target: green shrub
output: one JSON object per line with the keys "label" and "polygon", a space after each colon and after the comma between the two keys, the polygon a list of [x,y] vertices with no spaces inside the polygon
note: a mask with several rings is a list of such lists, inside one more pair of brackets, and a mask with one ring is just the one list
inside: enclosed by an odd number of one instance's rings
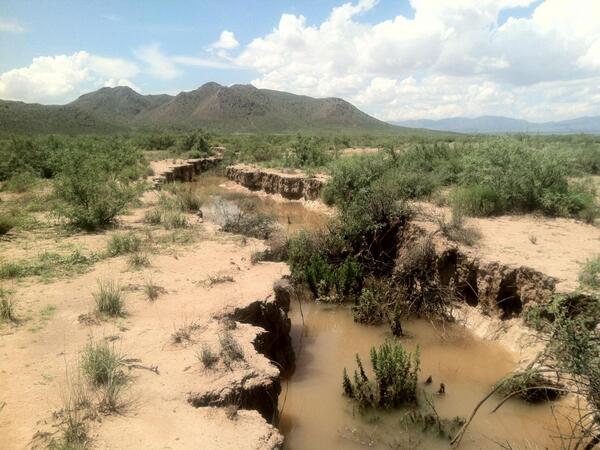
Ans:
{"label": "green shrub", "polygon": [[473,185],[466,187],[459,187],[453,190],[450,197],[450,204],[454,214],[468,215],[473,216],[490,216],[502,213],[505,209],[504,203],[497,192],[493,188],[485,186]]}
{"label": "green shrub", "polygon": [[600,255],[588,260],[584,263],[583,267],[580,272],[579,276],[579,280],[582,287],[586,288],[595,289],[600,289]]}
{"label": "green shrub", "polygon": [[168,185],[167,189],[175,196],[177,207],[183,212],[196,212],[202,207],[202,201],[199,195],[193,186],[189,184],[179,183],[175,183]]}
{"label": "green shrub", "polygon": [[406,352],[399,342],[388,339],[378,348],[372,347],[370,354],[374,377],[371,381],[365,371],[361,359],[357,353],[356,358],[358,369],[354,371],[353,381],[348,374],[344,368],[343,381],[343,388],[345,395],[357,401],[360,408],[395,408],[406,404],[414,403],[416,399],[417,378],[420,368],[419,347],[414,355]]}
{"label": "green shrub", "polygon": [[101,341],[95,342],[90,340],[82,353],[81,357],[80,366],[84,374],[90,382],[97,386],[108,384],[112,378],[124,378],[124,374],[122,373],[125,357],[116,350],[114,346],[110,346],[106,341]]}
{"label": "green shrub", "polygon": [[27,192],[36,186],[39,180],[36,176],[29,172],[20,172],[12,175],[5,182],[3,186],[3,190],[11,192],[22,193]]}
{"label": "green shrub", "polygon": [[85,256],[78,249],[67,255],[62,255],[51,252],[45,252],[40,254],[37,258],[30,260],[11,261],[0,265],[0,279],[13,278],[19,278],[29,276],[40,276],[46,278],[61,275],[69,275],[73,273],[81,273],[87,269],[95,262],[99,259],[98,255]]}
{"label": "green shrub", "polygon": [[123,294],[120,285],[113,281],[106,280],[98,282],[98,291],[93,294],[95,301],[97,311],[101,314],[113,317],[120,317],[124,316],[124,305],[125,303]]}
{"label": "green shrub", "polygon": [[138,270],[142,268],[150,266],[150,261],[147,255],[140,253],[134,253],[129,256],[128,261],[128,266],[133,270]]}
{"label": "green shrub", "polygon": [[154,225],[156,225],[160,224],[162,219],[162,215],[160,210],[156,208],[155,208],[145,212],[144,217],[144,222]]}
{"label": "green shrub", "polygon": [[188,227],[188,224],[186,216],[180,212],[176,211],[168,211],[163,214],[161,221],[165,229],[169,230],[172,229],[179,229]]}
{"label": "green shrub", "polygon": [[16,223],[14,216],[1,213],[0,214],[0,236],[7,234],[11,229],[13,229]]}
{"label": "green shrub", "polygon": [[141,249],[142,241],[134,232],[131,232],[115,234],[111,236],[107,244],[107,252],[109,256],[114,257],[120,255],[137,252]]}

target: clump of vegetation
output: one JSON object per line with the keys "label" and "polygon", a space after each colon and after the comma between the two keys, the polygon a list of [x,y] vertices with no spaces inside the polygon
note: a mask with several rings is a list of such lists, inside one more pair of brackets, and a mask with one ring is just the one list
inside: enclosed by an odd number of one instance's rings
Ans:
{"label": "clump of vegetation", "polygon": [[201,209],[202,204],[202,200],[192,184],[181,183],[172,183],[165,186],[168,191],[174,195],[175,206],[183,212],[190,212],[194,213]]}
{"label": "clump of vegetation", "polygon": [[129,256],[128,261],[128,266],[133,270],[138,270],[142,268],[150,266],[150,261],[147,255],[140,253],[134,253]]}
{"label": "clump of vegetation", "polygon": [[102,397],[101,396],[100,407],[106,411],[118,411],[122,405],[121,396],[128,378],[124,372],[127,359],[113,347],[104,341],[95,342],[90,340],[83,352],[81,358],[80,366],[83,373],[94,387],[100,390]]}
{"label": "clump of vegetation", "polygon": [[595,290],[600,289],[600,256],[595,256],[597,257],[587,260],[580,272],[579,276],[579,280],[582,287]]}
{"label": "clump of vegetation", "polygon": [[144,217],[144,222],[154,225],[157,225],[161,223],[162,217],[161,211],[157,208],[153,208],[145,212]]}
{"label": "clump of vegetation", "polygon": [[289,256],[290,241],[286,236],[276,233],[266,243],[267,247],[265,250],[253,252],[251,255],[251,259],[252,265],[262,261],[267,261],[280,262],[288,260]]}
{"label": "clump of vegetation", "polygon": [[233,277],[229,275],[210,275],[204,282],[205,286],[211,287],[217,284],[229,283],[234,281]]}
{"label": "clump of vegetation", "polygon": [[65,275],[69,275],[73,273],[82,273],[101,258],[98,254],[93,254],[89,256],[83,255],[78,249],[67,255],[62,255],[52,252],[45,252],[40,254],[37,258],[30,260],[11,261],[0,265],[0,279],[20,278],[30,276],[39,276],[48,279],[54,276]]}
{"label": "clump of vegetation", "polygon": [[25,193],[34,188],[37,183],[39,182],[39,178],[30,172],[26,171],[24,172],[19,172],[12,175],[3,183],[2,189],[9,192],[21,193]]}
{"label": "clump of vegetation", "polygon": [[82,380],[78,380],[71,385],[61,408],[57,415],[61,420],[59,426],[61,433],[61,438],[52,438],[49,443],[48,449],[53,450],[83,450],[87,449],[89,440],[88,431],[86,420],[94,416],[92,401],[86,385]]}
{"label": "clump of vegetation", "polygon": [[8,292],[0,288],[0,322],[10,322],[15,323],[17,322],[17,318],[15,310],[15,303],[10,297]]}
{"label": "clump of vegetation", "polygon": [[220,357],[226,367],[230,368],[235,362],[244,360],[245,356],[244,352],[242,348],[233,335],[229,329],[225,329],[219,334],[220,352]]}
{"label": "clump of vegetation", "polygon": [[10,215],[0,213],[0,236],[2,236],[8,233],[9,231],[15,227],[15,218]]}
{"label": "clump of vegetation", "polygon": [[525,370],[516,372],[508,376],[497,383],[498,393],[507,397],[518,397],[524,400],[532,403],[545,401],[556,400],[563,392],[562,388],[552,381],[545,378],[539,370],[533,369],[527,369]]}
{"label": "clump of vegetation", "polygon": [[126,233],[119,233],[111,236],[107,244],[107,252],[109,256],[114,257],[120,255],[137,252],[141,249],[142,241],[134,232],[131,231]]}
{"label": "clump of vegetation", "polygon": [[100,280],[98,283],[98,290],[93,295],[95,300],[97,312],[103,315],[114,317],[123,317],[125,313],[124,309],[125,303],[124,295],[120,285],[116,282],[112,280]]}
{"label": "clump of vegetation", "polygon": [[156,284],[150,279],[149,279],[144,282],[143,289],[144,293],[146,297],[149,301],[153,301],[157,300],[161,293],[165,292],[164,288]]}
{"label": "clump of vegetation", "polygon": [[166,212],[162,215],[161,222],[165,229],[169,230],[174,229],[180,229],[188,227],[188,222],[186,216],[180,212],[171,210]]}
{"label": "clump of vegetation", "polygon": [[471,246],[475,245],[481,238],[481,234],[473,227],[465,225],[462,212],[456,209],[452,209],[452,218],[450,222],[447,222],[443,214],[440,214],[437,218],[438,230],[449,240]]}
{"label": "clump of vegetation", "polygon": [[371,325],[379,325],[386,321],[390,322],[395,330],[394,335],[400,336],[402,333],[400,321],[401,308],[403,299],[400,292],[391,280],[387,279],[378,279],[371,276],[366,282],[352,309],[355,322]]}
{"label": "clump of vegetation", "polygon": [[344,368],[343,385],[344,394],[356,401],[360,409],[371,408],[395,408],[407,404],[416,403],[417,378],[420,368],[420,361],[418,347],[414,356],[406,352],[400,343],[394,340],[387,340],[378,348],[372,347],[370,355],[372,368],[374,373],[374,379],[368,378],[358,353],[356,359],[358,369],[354,371],[354,375],[352,381]]}
{"label": "clump of vegetation", "polygon": [[214,365],[219,361],[219,356],[215,353],[214,353],[209,345],[205,343],[202,346],[198,354],[198,358],[206,369],[210,369],[214,367]]}
{"label": "clump of vegetation", "polygon": [[221,206],[220,210],[222,226],[222,231],[239,234],[260,239],[267,239],[271,237],[275,228],[275,222],[273,217],[258,211],[253,203],[241,201],[236,207],[229,208],[224,205]]}

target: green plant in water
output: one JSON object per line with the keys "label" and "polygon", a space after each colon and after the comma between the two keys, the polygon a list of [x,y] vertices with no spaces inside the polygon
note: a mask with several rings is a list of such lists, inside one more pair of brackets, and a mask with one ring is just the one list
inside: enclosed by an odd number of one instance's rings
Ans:
{"label": "green plant in water", "polygon": [[345,368],[343,375],[343,386],[344,394],[356,401],[361,409],[368,408],[394,408],[406,404],[414,403],[416,399],[417,378],[420,368],[419,347],[414,355],[406,352],[400,343],[389,338],[378,348],[372,347],[370,354],[372,367],[374,374],[374,380],[368,377],[359,355],[355,355],[358,368],[354,371],[353,382],[350,378]]}

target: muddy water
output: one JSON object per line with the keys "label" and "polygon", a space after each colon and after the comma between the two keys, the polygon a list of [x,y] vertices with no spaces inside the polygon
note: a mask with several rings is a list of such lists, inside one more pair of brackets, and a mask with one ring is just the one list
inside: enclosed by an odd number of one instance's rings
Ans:
{"label": "muddy water", "polygon": [[[283,410],[279,426],[286,438],[286,449],[358,449],[362,448],[391,449],[417,448],[422,449],[449,449],[449,441],[437,438],[433,433],[423,433],[408,424],[407,411],[381,412],[360,415],[353,407],[352,402],[343,396],[341,385],[343,368],[347,367],[351,374],[355,367],[355,354],[359,353],[367,367],[370,347],[383,342],[390,335],[388,327],[365,326],[354,323],[350,309],[312,302],[301,304],[304,326],[298,303],[294,304],[291,313],[294,344],[297,356],[297,367],[288,384],[284,383],[279,405]],[[514,369],[516,361],[496,343],[475,340],[468,331],[458,326],[446,326],[444,330],[435,329],[426,321],[408,321],[403,327],[408,337],[402,339],[403,346],[413,352],[418,343],[421,356],[421,383],[419,387],[432,401],[440,418],[467,417],[476,404],[485,396],[496,381]],[[481,408],[464,438],[460,448],[467,449],[483,449],[500,448],[499,443],[510,443],[514,449],[558,448],[550,436],[555,434],[555,420],[549,404],[531,405],[516,400],[507,402],[497,413],[489,414],[494,402]],[[443,397],[436,392],[442,381],[447,388]],[[428,387],[422,382],[432,375],[433,383]]]}
{"label": "muddy water", "polygon": [[[349,309],[312,302],[293,303],[290,315],[292,322],[292,335],[297,358],[295,372],[284,382],[279,407],[282,411],[279,427],[285,437],[285,448],[289,450],[324,449],[449,449],[449,441],[441,439],[429,432],[423,433],[408,420],[406,410],[359,414],[351,402],[341,394],[342,369],[346,366],[351,374],[355,367],[355,354],[359,353],[368,367],[370,346],[381,344],[390,334],[387,327],[364,326],[354,323]],[[423,321],[409,321],[402,325],[408,337],[402,339],[402,344],[411,352],[419,345],[421,357],[421,398],[426,395],[434,405],[439,417],[451,419],[456,416],[467,417],[479,400],[489,392],[493,384],[515,368],[516,362],[499,344],[475,339],[467,330],[457,326],[447,326],[442,331]],[[508,402],[497,413],[489,414],[496,400],[481,408],[463,440],[461,449],[493,449],[509,443],[514,449],[532,449],[557,448],[559,444],[550,437],[556,435],[555,419],[549,404],[530,405],[517,400]],[[250,193],[224,177],[206,173],[195,184],[205,198],[205,214],[215,214],[216,206],[223,201],[233,203],[242,199],[252,202],[258,210],[275,216],[283,228],[292,233],[301,229],[323,227],[328,219],[321,212],[305,208],[301,202],[279,201],[265,195]],[[442,396],[436,393],[440,383],[445,383],[446,393]],[[430,375],[434,382],[427,387],[423,382]]]}
{"label": "muddy water", "polygon": [[203,211],[209,218],[214,219],[218,222],[218,210],[222,202],[231,203],[241,200],[252,203],[258,211],[274,216],[276,220],[287,233],[292,234],[303,229],[314,229],[323,227],[327,222],[327,216],[321,211],[306,208],[301,201],[276,200],[271,196],[265,194],[253,193],[222,176],[208,172],[201,175],[194,184],[203,197],[204,202]]}

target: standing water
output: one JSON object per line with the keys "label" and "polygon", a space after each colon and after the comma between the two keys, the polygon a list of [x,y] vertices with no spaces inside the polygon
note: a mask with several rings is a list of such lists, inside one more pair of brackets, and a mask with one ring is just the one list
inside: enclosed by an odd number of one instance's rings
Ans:
{"label": "standing water", "polygon": [[[355,357],[358,352],[367,368],[370,348],[384,342],[391,334],[387,326],[367,326],[355,323],[348,307],[298,301],[291,304],[292,336],[296,358],[295,372],[284,381],[279,401],[280,417],[279,428],[285,436],[285,449],[290,450],[323,449],[449,449],[449,440],[437,437],[436,433],[419,431],[422,426],[410,422],[410,409],[360,413],[352,402],[342,394],[342,375],[344,367],[352,374],[356,366]],[[474,338],[467,330],[457,325],[445,325],[442,330],[423,320],[412,320],[402,324],[407,337],[401,339],[402,345],[413,354],[418,344],[420,351],[421,367],[419,388],[421,402],[426,397],[441,418],[468,417],[474,407],[491,389],[496,382],[515,369],[516,361],[499,344]],[[510,400],[498,412],[490,413],[500,398],[485,403],[471,424],[461,444],[462,449],[491,449],[495,448],[536,449],[556,448],[556,418],[550,403],[531,405],[518,400]],[[220,202],[250,201],[261,212],[273,215],[288,233],[323,227],[328,219],[323,213],[305,208],[301,202],[275,200],[269,196],[250,193],[223,177],[205,173],[195,184],[205,198],[205,205],[209,210]],[[447,391],[442,396],[437,393],[440,383],[444,383]],[[432,384],[423,383],[430,375]]]}

